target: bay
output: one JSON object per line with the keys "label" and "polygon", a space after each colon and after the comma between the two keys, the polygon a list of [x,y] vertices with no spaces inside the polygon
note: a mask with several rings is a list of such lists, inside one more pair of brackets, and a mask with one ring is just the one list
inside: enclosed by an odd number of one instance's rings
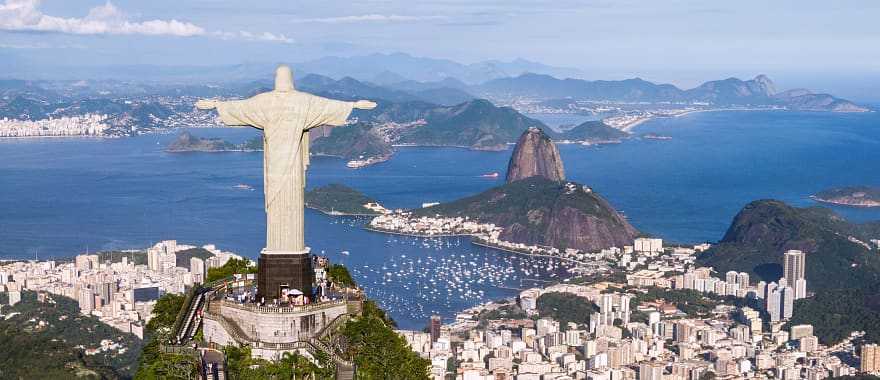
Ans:
{"label": "bay", "polygon": [[[151,135],[122,139],[0,139],[0,258],[67,257],[86,251],[145,247],[163,239],[176,239],[184,243],[208,244],[255,258],[264,244],[265,218],[263,210],[261,153],[163,153],[175,135]],[[718,241],[737,211],[753,199],[776,198],[798,206],[816,205],[808,196],[824,188],[849,185],[880,185],[880,118],[876,113],[848,114],[793,112],[727,112],[698,113],[676,118],[652,120],[638,127],[635,134],[652,133],[669,136],[671,140],[632,139],[620,144],[598,146],[560,145],[568,178],[589,185],[612,202],[638,229],[677,242]],[[306,240],[315,252],[350,266],[356,278],[405,328],[422,328],[428,315],[435,313],[450,317],[457,311],[482,301],[514,295],[517,288],[532,286],[564,274],[565,265],[551,260],[524,257],[477,247],[460,238],[432,239],[404,238],[363,231],[364,218],[332,218],[310,210],[306,214]],[[309,169],[308,187],[340,182],[360,190],[391,207],[418,207],[422,203],[457,199],[503,183],[503,178],[485,179],[482,174],[505,171],[510,152],[480,152],[454,148],[403,148],[388,162],[358,170],[348,169],[342,159],[315,157]],[[258,134],[250,129],[196,129],[192,133],[240,142]],[[880,219],[880,210],[833,207],[849,219],[860,221]],[[233,188],[237,184],[251,185],[254,191]]]}

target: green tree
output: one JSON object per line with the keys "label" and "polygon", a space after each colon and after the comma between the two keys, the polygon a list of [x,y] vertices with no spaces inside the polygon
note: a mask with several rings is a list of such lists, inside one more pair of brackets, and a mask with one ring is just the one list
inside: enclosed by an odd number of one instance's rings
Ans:
{"label": "green tree", "polygon": [[227,359],[227,371],[230,379],[267,380],[303,378],[307,375],[319,379],[332,379],[334,375],[333,367],[325,355],[316,355],[321,366],[316,365],[306,358],[295,353],[285,353],[278,361],[269,361],[253,357],[251,349],[247,347],[228,346],[223,349]]}
{"label": "green tree", "polygon": [[211,282],[232,276],[234,274],[244,274],[257,273],[258,269],[256,266],[252,266],[250,260],[246,259],[230,259],[227,263],[220,267],[216,268],[210,268],[205,282]]}
{"label": "green tree", "polygon": [[327,271],[328,279],[337,284],[347,287],[353,287],[357,285],[351,275],[345,266],[338,264],[334,264],[329,267]]}
{"label": "green tree", "polygon": [[866,331],[865,339],[869,342],[880,342],[880,305],[876,300],[877,291],[875,286],[865,291],[858,289],[847,289],[824,291],[820,291],[812,297],[795,301],[793,317],[789,322],[787,326],[802,324],[811,324],[814,328],[814,335],[818,337],[820,342],[827,345],[835,344],[846,338],[852,331]]}
{"label": "green tree", "polygon": [[554,292],[550,292],[541,295],[537,300],[537,309],[541,317],[549,317],[560,322],[560,326],[564,328],[570,321],[579,324],[589,324],[590,315],[599,309],[591,302],[583,298],[573,294]]}
{"label": "green tree", "polygon": [[152,311],[153,316],[147,324],[146,328],[148,332],[155,332],[158,330],[165,328],[172,328],[175,322],[177,316],[185,300],[185,295],[180,295],[168,293],[162,296],[156,303]]}
{"label": "green tree", "polygon": [[158,300],[152,311],[152,317],[146,326],[145,332],[147,336],[148,342],[141,353],[138,370],[135,376],[135,380],[162,379],[195,379],[197,364],[195,358],[189,356],[165,353],[160,350],[160,343],[168,341],[177,316],[185,302],[185,296],[168,293]]}
{"label": "green tree", "polygon": [[353,357],[356,364],[359,378],[366,379],[427,379],[430,362],[420,357],[410,349],[405,340],[388,326],[383,319],[373,314],[363,313],[365,314],[347,322],[343,328],[343,334],[349,341],[349,354]]}

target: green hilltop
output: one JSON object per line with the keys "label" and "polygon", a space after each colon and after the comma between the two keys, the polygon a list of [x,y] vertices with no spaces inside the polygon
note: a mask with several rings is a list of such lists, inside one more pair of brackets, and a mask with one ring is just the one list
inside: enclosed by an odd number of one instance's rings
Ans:
{"label": "green hilltop", "polygon": [[806,266],[806,275],[808,287],[811,291],[841,288],[859,288],[880,282],[880,255],[868,241],[880,237],[880,223],[859,224],[851,223],[830,210],[820,207],[796,208],[776,200],[759,200],[750,203],[738,213],[721,241],[698,258],[701,263],[711,266],[722,273],[730,270],[747,271],[767,281],[775,280],[780,276],[784,251],[796,248],[807,253]]}
{"label": "green hilltop", "polygon": [[[0,317],[0,378],[7,379],[60,378],[105,379],[129,379],[136,369],[137,359],[143,345],[142,341],[132,334],[123,332],[100,321],[96,317],[81,315],[76,300],[56,295],[49,295],[47,302],[39,302],[36,292],[22,290],[20,302],[14,306],[7,306],[8,294],[0,292],[0,301],[4,317]],[[110,340],[126,348],[122,351],[99,352],[88,356],[80,346],[94,349],[102,339]]]}
{"label": "green hilltop", "polygon": [[505,144],[515,142],[519,137],[521,133],[530,127],[546,127],[542,122],[529,118],[508,107],[497,107],[487,100],[478,99],[450,107],[438,107],[428,112],[425,118],[427,125],[423,127],[413,129],[401,135],[399,143],[422,145],[447,146],[459,146],[480,149],[506,149]]}
{"label": "green hilltop", "polygon": [[587,121],[570,129],[559,135],[559,138],[574,141],[612,141],[626,138],[630,135],[620,130],[609,126],[601,121]]}
{"label": "green hilltop", "polygon": [[378,203],[375,199],[371,198],[356,190],[341,184],[331,184],[321,187],[315,188],[305,193],[305,206],[326,213],[333,213],[355,215],[378,215],[378,213],[363,206],[368,203]]}
{"label": "green hilltop", "polygon": [[501,239],[507,241],[545,245],[563,248],[573,248],[591,251],[608,247],[628,245],[638,233],[605,199],[583,185],[564,181],[558,182],[535,176],[490,189],[476,195],[431,207],[413,210],[415,216],[469,217],[487,223],[493,223],[505,227]]}

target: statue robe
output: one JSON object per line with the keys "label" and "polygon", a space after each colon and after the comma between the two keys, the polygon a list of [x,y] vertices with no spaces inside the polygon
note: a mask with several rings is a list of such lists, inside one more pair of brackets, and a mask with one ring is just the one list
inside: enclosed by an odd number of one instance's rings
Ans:
{"label": "statue robe", "polygon": [[354,102],[332,100],[293,90],[266,92],[244,100],[220,102],[216,107],[223,123],[230,126],[249,126],[264,130],[264,178],[265,208],[267,215],[267,253],[301,253],[305,251],[304,234],[304,201],[305,171],[309,162],[308,130],[323,125],[339,126],[344,125],[353,108]]}

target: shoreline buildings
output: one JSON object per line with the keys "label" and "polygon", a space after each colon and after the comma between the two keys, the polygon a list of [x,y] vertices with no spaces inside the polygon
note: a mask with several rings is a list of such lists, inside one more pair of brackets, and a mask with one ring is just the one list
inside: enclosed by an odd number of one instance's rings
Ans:
{"label": "shoreline buildings", "polygon": [[[436,379],[486,380],[493,379],[699,380],[710,374],[719,379],[818,379],[856,374],[855,363],[841,359],[849,355],[862,334],[855,333],[831,347],[822,346],[811,325],[796,325],[785,328],[783,322],[792,317],[795,292],[785,278],[768,284],[762,280],[752,284],[749,273],[732,271],[716,277],[712,268],[698,267],[693,256],[709,247],[702,244],[691,249],[662,247],[662,243],[642,240],[622,249],[610,250],[609,260],[626,275],[626,280],[610,280],[587,284],[561,284],[522,290],[516,299],[485,303],[459,313],[452,322],[441,326],[438,338],[433,318],[428,332],[398,331],[414,351],[431,361],[431,376]],[[548,295],[565,299],[567,304],[585,303],[594,311],[584,321],[570,309],[558,318],[549,316],[546,304]],[[862,368],[880,369],[880,349],[868,345],[864,352],[876,352],[876,357],[863,353]],[[790,252],[793,277],[803,281],[804,256]],[[745,300],[735,306],[726,303],[727,296]],[[703,301],[714,306],[706,308],[693,307]],[[566,322],[560,318],[576,318],[579,322]],[[766,308],[768,318],[759,309]]]}
{"label": "shoreline buildings", "polygon": [[[5,284],[8,289],[42,292],[68,297],[77,301],[82,314],[96,316],[103,322],[125,332],[133,333],[143,339],[143,325],[149,321],[155,301],[166,293],[182,294],[188,288],[203,281],[207,268],[220,267],[232,258],[243,259],[238,255],[222,251],[210,244],[200,247],[180,244],[173,240],[158,242],[144,252],[129,251],[103,258],[96,254],[77,255],[72,262],[42,261],[20,261],[0,265],[0,285]],[[187,251],[197,251],[210,257],[202,273],[193,273],[189,268],[176,266],[178,254],[185,255]],[[19,294],[14,299],[21,299]]]}

